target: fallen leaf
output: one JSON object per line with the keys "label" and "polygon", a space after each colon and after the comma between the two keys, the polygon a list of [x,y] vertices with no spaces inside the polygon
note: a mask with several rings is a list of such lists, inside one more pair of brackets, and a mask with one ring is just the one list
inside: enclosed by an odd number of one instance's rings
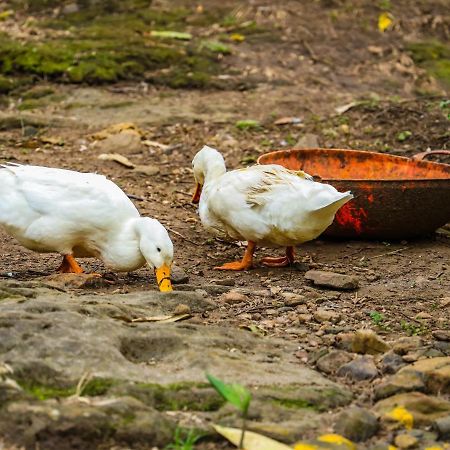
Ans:
{"label": "fallen leaf", "polygon": [[8,10],[0,12],[0,21],[6,20],[7,19],[11,16],[14,15],[14,11],[12,10]]}
{"label": "fallen leaf", "polygon": [[149,140],[145,140],[141,142],[148,147],[156,147],[162,149],[160,150],[165,150],[169,148],[171,146],[164,144],[160,143],[156,141]]}
{"label": "fallen leaf", "polygon": [[235,42],[243,42],[245,40],[245,36],[241,34],[235,33],[231,35],[230,36],[230,40],[234,41]]}
{"label": "fallen leaf", "polygon": [[120,123],[112,125],[109,127],[92,135],[92,138],[98,140],[102,140],[107,138],[111,135],[120,133],[127,130],[132,130],[140,134],[143,134],[139,129],[134,123],[130,122],[123,122],[125,123]]}
{"label": "fallen leaf", "polygon": [[359,104],[359,102],[356,102],[354,101],[349,103],[335,108],[336,113],[338,114],[342,114],[347,111],[351,109]]}
{"label": "fallen leaf", "polygon": [[397,141],[402,142],[406,140],[410,137],[412,136],[412,132],[408,130],[406,130],[398,133],[396,137],[397,139]]}
{"label": "fallen leaf", "polygon": [[389,412],[384,415],[388,418],[401,423],[406,429],[411,430],[413,427],[413,421],[414,423],[413,415],[405,408],[401,406],[395,408]]}
{"label": "fallen leaf", "polygon": [[393,21],[393,15],[388,12],[384,12],[379,15],[378,22],[378,29],[382,32],[383,32],[392,25]]}
{"label": "fallen leaf", "polygon": [[236,127],[241,130],[253,129],[260,128],[261,125],[259,121],[250,119],[248,120],[241,120],[236,122]]}
{"label": "fallen leaf", "polygon": [[107,154],[100,154],[98,157],[99,160],[113,161],[118,163],[128,168],[133,169],[135,166],[129,159],[122,155],[118,153],[111,153]]}
{"label": "fallen leaf", "polygon": [[342,436],[338,434],[325,434],[317,438],[318,441],[337,445],[343,448],[350,450],[356,450],[356,446],[349,440]]}
{"label": "fallen leaf", "polygon": [[188,40],[192,39],[192,34],[185,32],[181,32],[166,30],[152,30],[149,34],[153,37],[164,38],[168,38],[182,40]]}
{"label": "fallen leaf", "polygon": [[275,125],[297,124],[301,123],[302,121],[302,119],[298,117],[282,117],[274,122]]}
{"label": "fallen leaf", "polygon": [[231,50],[229,46],[219,41],[208,40],[201,43],[200,48],[205,48],[209,50],[214,53],[221,53],[225,55],[231,53]]}
{"label": "fallen leaf", "polygon": [[39,139],[42,143],[43,143],[55,145],[62,146],[64,145],[64,141],[62,138],[58,137],[44,136],[39,137]]}
{"label": "fallen leaf", "polygon": [[[292,450],[292,448],[284,444],[254,432],[246,431],[244,438],[243,447],[247,450]],[[241,429],[220,426],[213,424],[215,431],[226,438],[232,443],[237,446],[239,445],[241,436]]]}
{"label": "fallen leaf", "polygon": [[182,314],[178,315],[166,315],[160,316],[144,317],[132,319],[133,324],[134,323],[145,322],[149,322],[170,323],[179,321],[190,317],[190,314]]}

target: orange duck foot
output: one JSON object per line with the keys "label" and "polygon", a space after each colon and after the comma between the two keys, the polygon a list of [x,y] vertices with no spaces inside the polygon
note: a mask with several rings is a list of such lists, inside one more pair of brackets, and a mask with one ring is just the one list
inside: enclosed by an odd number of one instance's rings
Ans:
{"label": "orange duck foot", "polygon": [[224,264],[225,265],[213,268],[219,270],[232,270],[237,271],[244,270],[248,269],[252,267],[253,259],[253,254],[255,250],[256,246],[254,242],[248,240],[248,244],[242,261],[238,261]]}
{"label": "orange duck foot", "polygon": [[269,267],[284,267],[292,265],[294,262],[295,257],[294,256],[294,251],[293,247],[287,247],[286,250],[286,256],[280,257],[265,257],[261,259],[261,262],[264,266]]}
{"label": "orange duck foot", "polygon": [[84,272],[75,259],[72,255],[63,255],[63,260],[58,270],[59,272],[64,273],[71,273],[80,274]]}

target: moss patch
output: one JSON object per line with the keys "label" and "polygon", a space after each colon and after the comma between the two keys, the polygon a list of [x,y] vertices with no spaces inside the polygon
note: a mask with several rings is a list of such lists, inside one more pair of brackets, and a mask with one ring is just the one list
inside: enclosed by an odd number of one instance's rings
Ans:
{"label": "moss patch", "polygon": [[51,398],[55,398],[68,397],[75,393],[75,387],[67,388],[47,386],[28,382],[21,380],[18,383],[26,393],[39,400],[46,400]]}
{"label": "moss patch", "polygon": [[429,73],[450,87],[450,46],[436,40],[419,42],[409,44],[407,48],[415,62],[426,69]]}

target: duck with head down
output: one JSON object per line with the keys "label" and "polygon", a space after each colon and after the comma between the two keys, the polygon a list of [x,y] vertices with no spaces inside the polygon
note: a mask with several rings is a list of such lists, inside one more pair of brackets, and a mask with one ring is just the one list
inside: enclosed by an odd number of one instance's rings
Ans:
{"label": "duck with head down", "polygon": [[24,247],[39,252],[58,252],[64,257],[59,271],[74,273],[82,273],[83,269],[77,264],[76,257],[97,257],[102,259],[106,266],[116,271],[133,271],[147,264],[155,273],[160,291],[171,291],[170,270],[173,259],[173,245],[167,231],[159,221],[146,217],[141,217],[138,211],[126,194],[115,184],[101,175],[37,166],[5,165],[0,167],[0,223],[9,234],[17,239]]}
{"label": "duck with head down", "polygon": [[354,197],[348,192],[341,193],[330,185],[316,182],[308,175],[301,171],[292,171],[278,165],[257,165],[242,169],[227,172],[223,157],[218,151],[205,145],[193,158],[193,170],[197,186],[192,201],[199,204],[199,213],[203,226],[209,231],[234,240],[243,240],[248,242],[246,252],[242,260],[225,264],[215,269],[224,270],[242,270],[250,268],[253,262],[253,254],[257,245],[268,247],[286,247],[286,255],[278,258],[268,257],[262,259],[263,264],[270,267],[282,267],[294,263],[294,247],[317,237],[331,224],[338,209]]}

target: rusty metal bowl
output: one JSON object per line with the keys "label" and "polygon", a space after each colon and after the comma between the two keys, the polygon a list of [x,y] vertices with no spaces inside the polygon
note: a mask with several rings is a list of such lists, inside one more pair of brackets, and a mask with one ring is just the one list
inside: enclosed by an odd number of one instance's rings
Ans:
{"label": "rusty metal bowl", "polygon": [[336,238],[365,239],[404,239],[416,237],[432,232],[450,221],[450,165],[421,160],[428,155],[435,153],[450,153],[449,151],[437,151],[419,154],[412,159],[367,151],[336,149],[309,148],[276,151],[261,155],[258,160],[258,164],[278,164],[293,170],[303,170],[322,182],[330,184],[340,191],[351,190],[355,197],[339,210],[332,225],[324,232],[325,236]]}

